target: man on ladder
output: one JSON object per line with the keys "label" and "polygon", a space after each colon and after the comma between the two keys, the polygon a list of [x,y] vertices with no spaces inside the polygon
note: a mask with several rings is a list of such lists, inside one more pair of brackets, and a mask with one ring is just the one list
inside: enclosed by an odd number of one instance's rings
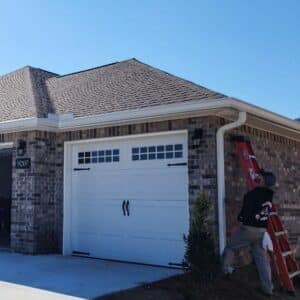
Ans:
{"label": "man on ladder", "polygon": [[[255,180],[257,184],[255,188],[245,194],[242,208],[238,216],[238,221],[242,223],[236,231],[232,234],[224,251],[223,264],[223,270],[225,274],[230,274],[235,270],[232,266],[234,255],[234,250],[246,246],[251,246],[253,257],[258,270],[262,292],[267,295],[273,295],[273,287],[271,275],[271,270],[269,257],[266,249],[264,248],[263,243],[265,237],[271,244],[267,231],[268,218],[272,208],[273,192],[270,187],[274,185],[276,180],[274,175],[270,172],[266,172],[261,169]],[[272,248],[270,243],[268,247]]]}

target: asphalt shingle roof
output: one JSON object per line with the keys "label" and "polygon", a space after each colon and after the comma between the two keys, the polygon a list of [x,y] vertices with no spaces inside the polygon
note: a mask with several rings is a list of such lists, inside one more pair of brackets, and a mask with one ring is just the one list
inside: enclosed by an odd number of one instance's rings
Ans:
{"label": "asphalt shingle roof", "polygon": [[62,76],[36,68],[26,67],[9,74],[0,77],[0,121],[31,117],[46,117],[48,113],[73,113],[75,117],[94,115],[117,111],[195,100],[200,100],[206,98],[218,98],[226,96],[147,65],[135,59],[131,59],[88,70]]}
{"label": "asphalt shingle roof", "polygon": [[7,120],[19,118],[24,118],[32,116],[36,114],[34,100],[32,96],[29,67],[26,67],[6,75],[0,78],[0,120]]}

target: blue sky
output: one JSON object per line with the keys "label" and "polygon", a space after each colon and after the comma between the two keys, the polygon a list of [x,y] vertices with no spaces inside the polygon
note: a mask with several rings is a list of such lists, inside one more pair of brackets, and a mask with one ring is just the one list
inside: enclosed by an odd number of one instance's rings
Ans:
{"label": "blue sky", "polygon": [[0,4],[0,74],[4,74],[26,65],[32,65],[62,74],[76,71],[134,57],[142,61],[212,89],[268,109],[291,118],[300,117],[300,2],[291,0],[282,1],[276,0],[218,0],[196,1],[136,0],[59,0],[30,1],[2,0]]}

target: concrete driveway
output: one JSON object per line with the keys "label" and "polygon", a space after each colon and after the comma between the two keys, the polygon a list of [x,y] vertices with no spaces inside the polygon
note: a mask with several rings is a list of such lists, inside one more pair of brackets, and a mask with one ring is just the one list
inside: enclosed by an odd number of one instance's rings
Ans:
{"label": "concrete driveway", "polygon": [[0,252],[0,291],[1,299],[20,300],[68,300],[89,299],[112,292],[130,288],[148,282],[159,280],[173,275],[180,274],[180,270],[139,265],[113,262],[84,258],[55,255],[40,255],[34,256],[5,252]]}

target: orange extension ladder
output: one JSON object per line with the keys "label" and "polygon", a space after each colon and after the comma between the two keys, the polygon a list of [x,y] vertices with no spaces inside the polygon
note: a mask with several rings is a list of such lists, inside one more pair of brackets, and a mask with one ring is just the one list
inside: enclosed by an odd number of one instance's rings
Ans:
{"label": "orange extension ladder", "polygon": [[[293,252],[289,244],[287,231],[286,231],[282,222],[278,214],[276,206],[273,204],[272,212],[270,214],[268,225],[268,231],[273,243],[274,253],[272,256],[272,263],[274,272],[281,288],[285,288],[290,294],[295,294],[295,289],[293,281],[293,278],[300,275],[300,269]],[[231,136],[236,148],[236,152],[238,156],[247,182],[247,186],[249,190],[255,188],[257,184],[255,180],[259,171],[261,170],[254,154],[249,138],[244,136]]]}

